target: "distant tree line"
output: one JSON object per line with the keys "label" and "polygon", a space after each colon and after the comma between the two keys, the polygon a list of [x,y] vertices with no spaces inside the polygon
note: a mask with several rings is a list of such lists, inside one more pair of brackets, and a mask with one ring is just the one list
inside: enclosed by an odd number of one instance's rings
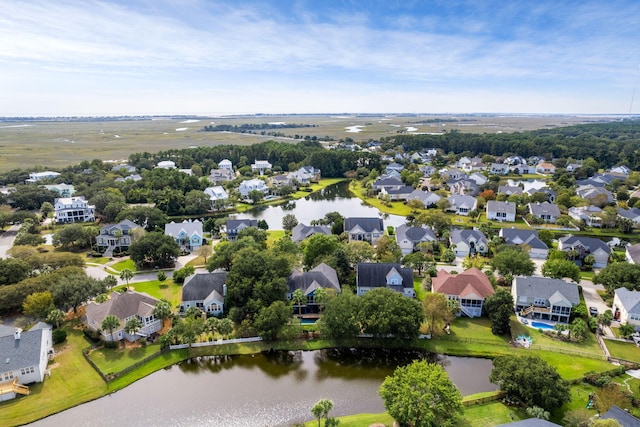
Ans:
{"label": "distant tree line", "polygon": [[445,154],[451,153],[479,156],[488,154],[494,156],[519,155],[524,157],[539,156],[549,159],[553,158],[596,159],[600,167],[609,167],[620,164],[626,165],[634,170],[640,169],[640,120],[625,120],[617,122],[597,123],[521,132],[493,134],[462,133],[454,130],[441,135],[415,135],[401,134],[383,138],[383,148],[401,145],[406,152],[432,148],[441,149]]}
{"label": "distant tree line", "polygon": [[202,131],[210,131],[217,132],[224,131],[229,132],[244,133],[248,131],[277,129],[298,128],[304,128],[317,127],[313,124],[277,123],[279,124],[265,123],[261,124],[252,124],[230,125],[221,124],[217,125],[209,125],[204,127]]}

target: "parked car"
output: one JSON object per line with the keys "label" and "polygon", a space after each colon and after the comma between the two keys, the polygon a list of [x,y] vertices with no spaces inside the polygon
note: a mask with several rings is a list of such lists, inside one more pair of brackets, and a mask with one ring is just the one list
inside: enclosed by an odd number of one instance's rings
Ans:
{"label": "parked car", "polygon": [[589,307],[589,314],[594,317],[598,316],[598,309],[595,307]]}

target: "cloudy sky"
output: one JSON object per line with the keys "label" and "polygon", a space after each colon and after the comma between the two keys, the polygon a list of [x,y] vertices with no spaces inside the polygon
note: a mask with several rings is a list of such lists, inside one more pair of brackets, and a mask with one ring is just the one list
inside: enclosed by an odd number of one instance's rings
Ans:
{"label": "cloudy sky", "polygon": [[0,0],[0,116],[49,115],[85,115],[366,112],[455,113],[473,112],[627,114],[640,114],[640,4],[637,0],[515,1],[357,0],[167,0],[130,1]]}

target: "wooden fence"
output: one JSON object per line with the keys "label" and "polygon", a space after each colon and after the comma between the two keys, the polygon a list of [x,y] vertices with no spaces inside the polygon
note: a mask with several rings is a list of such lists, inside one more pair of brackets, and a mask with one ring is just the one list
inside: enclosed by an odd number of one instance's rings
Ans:
{"label": "wooden fence", "polygon": [[497,391],[492,394],[474,399],[469,399],[467,400],[463,399],[462,403],[465,407],[479,404],[483,404],[487,402],[498,400],[502,398],[507,394],[503,391]]}

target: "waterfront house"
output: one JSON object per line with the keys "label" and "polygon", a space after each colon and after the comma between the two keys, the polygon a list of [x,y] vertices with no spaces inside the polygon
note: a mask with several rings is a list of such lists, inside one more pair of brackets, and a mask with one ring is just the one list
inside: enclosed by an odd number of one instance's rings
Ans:
{"label": "waterfront house", "polygon": [[387,195],[391,201],[396,201],[407,200],[408,197],[413,193],[414,189],[412,186],[403,185],[398,188],[382,188],[379,195]]}
{"label": "waterfront house", "polygon": [[547,223],[555,223],[560,215],[560,211],[557,205],[547,202],[540,203],[528,203],[528,209],[530,213],[537,218]]}
{"label": "waterfront house", "polygon": [[55,222],[60,224],[80,222],[90,222],[95,221],[95,206],[88,203],[83,196],[75,196],[77,197],[56,198],[54,202],[54,206]]}
{"label": "waterfront house", "polygon": [[509,165],[502,163],[492,163],[490,167],[489,173],[495,175],[508,175],[510,171],[509,169]]}
{"label": "waterfront house", "polygon": [[380,238],[384,235],[384,227],[382,219],[373,217],[349,217],[344,219],[344,230],[348,235],[348,241],[366,241],[373,245],[375,245]]}
{"label": "waterfront house", "polygon": [[487,253],[488,247],[487,239],[481,231],[476,229],[464,229],[452,228],[450,231],[450,243],[457,257],[464,257],[468,255],[481,254],[483,255]]}
{"label": "waterfront house", "polygon": [[[134,230],[138,229],[142,230],[140,226],[129,220],[126,219],[116,224],[108,224],[101,228],[96,240],[99,249],[105,249],[105,252],[111,252],[116,248],[126,251],[134,239]],[[107,254],[103,256],[112,256]]]}
{"label": "waterfront house", "polygon": [[385,188],[387,190],[392,189],[396,189],[405,185],[400,178],[395,176],[389,175],[381,175],[377,180],[372,183],[372,187],[374,191],[378,192]]}
{"label": "waterfront house", "polygon": [[448,211],[453,211],[456,215],[468,216],[471,211],[476,210],[477,206],[477,202],[476,198],[468,195],[458,194],[453,194],[447,198],[449,204]]}
{"label": "waterfront house", "polygon": [[556,168],[552,163],[544,162],[540,162],[536,167],[536,172],[540,174],[554,174],[556,170]]}
{"label": "waterfront house", "polygon": [[413,285],[413,270],[409,268],[404,268],[398,263],[358,263],[356,269],[356,279],[357,295],[363,295],[367,292],[373,289],[385,287],[395,291],[399,292],[408,297],[414,297],[415,293]]}
{"label": "waterfront house", "polygon": [[330,227],[326,226],[319,225],[315,226],[308,226],[299,222],[292,230],[292,241],[298,243],[304,240],[314,234],[319,234],[331,235],[331,231]]}
{"label": "waterfront house", "polygon": [[252,191],[258,191],[266,195],[269,191],[269,189],[264,181],[256,178],[256,179],[245,180],[241,182],[240,186],[239,186],[238,190],[240,194],[243,198],[247,198]]}
{"label": "waterfront house", "polygon": [[577,265],[581,266],[587,256],[590,255],[594,256],[595,261],[593,265],[594,268],[603,268],[607,266],[608,260],[611,252],[611,248],[606,243],[599,239],[590,237],[569,235],[558,240],[558,249],[568,253],[570,260],[574,261]]}
{"label": "waterfront house", "polygon": [[303,166],[295,171],[289,173],[289,178],[299,183],[304,185],[308,185],[314,182],[318,182],[321,177],[321,173],[320,169],[317,169],[312,166]]}
{"label": "waterfront house", "polygon": [[304,314],[314,313],[319,313],[319,302],[315,299],[317,289],[322,288],[335,294],[339,294],[341,290],[337,274],[333,268],[323,262],[314,268],[306,272],[295,270],[288,276],[287,281],[288,290],[286,295],[287,299],[292,300],[293,294],[298,289],[302,290],[306,297],[306,301],[301,305],[294,304],[293,309],[296,314],[301,312]]}
{"label": "waterfront house", "polygon": [[583,224],[588,227],[595,227],[599,228],[603,226],[602,209],[596,206],[590,205],[589,206],[573,207],[568,209],[568,215],[575,220]]}
{"label": "waterfront house", "polygon": [[[147,337],[161,330],[162,326],[162,319],[156,318],[153,312],[155,307],[160,301],[145,293],[128,290],[122,293],[116,292],[112,292],[109,299],[101,304],[94,301],[89,302],[86,306],[86,324],[92,331],[99,331],[103,340],[108,341],[118,341],[124,338],[131,342],[135,341],[142,337]],[[120,325],[112,331],[106,331],[102,329],[102,322],[108,315],[114,315],[119,319]],[[124,329],[127,321],[132,318],[138,318],[144,326],[134,334],[127,333]]]}
{"label": "waterfront house", "polygon": [[260,175],[263,175],[265,171],[270,170],[272,169],[272,165],[269,161],[265,160],[255,160],[255,161],[251,166],[252,171],[258,171]]}
{"label": "waterfront house", "polygon": [[165,230],[164,234],[173,237],[181,248],[181,249],[191,251],[199,249],[203,243],[203,224],[198,220],[184,220],[183,222],[179,223],[172,222],[165,225]]}
{"label": "waterfront house", "polygon": [[614,202],[614,196],[610,191],[603,187],[599,187],[591,185],[581,185],[576,190],[576,195],[580,197],[593,204],[597,204],[602,206],[606,204]]}
{"label": "waterfront house", "polygon": [[432,192],[417,189],[407,196],[407,201],[414,200],[418,200],[422,202],[426,208],[432,207],[436,205],[441,198],[442,197]]}
{"label": "waterfront house", "polygon": [[214,208],[220,204],[226,204],[229,199],[229,195],[222,186],[212,186],[214,187],[209,187],[204,190],[204,193],[208,196],[211,201],[212,208]]}
{"label": "waterfront house", "polygon": [[442,270],[438,271],[437,276],[432,278],[432,292],[446,295],[447,299],[455,301],[460,309],[462,314],[472,318],[481,316],[484,300],[495,292],[488,278],[483,272],[476,268],[471,268],[459,274],[452,274]]}
{"label": "waterfront house", "polygon": [[568,323],[572,308],[580,303],[580,299],[577,285],[560,279],[556,279],[541,277],[518,276],[514,278],[512,286],[512,293],[515,311],[522,316],[527,316],[531,315],[534,319],[538,319]]}
{"label": "waterfront house", "polygon": [[636,225],[640,224],[640,209],[636,208],[622,209],[624,208],[618,207],[616,210],[619,217],[627,219],[632,221],[634,225]]}
{"label": "waterfront house", "polygon": [[234,242],[237,240],[237,236],[239,232],[248,227],[258,227],[258,221],[254,219],[231,219],[226,222],[226,232],[228,241]]}
{"label": "waterfront house", "polygon": [[207,273],[198,273],[190,276],[185,279],[182,289],[182,301],[180,305],[180,311],[185,312],[191,307],[196,307],[210,315],[218,316],[224,312],[224,306],[226,294],[226,283],[227,271],[215,271]]}
{"label": "waterfront house", "polygon": [[498,187],[498,194],[506,194],[507,196],[516,195],[520,196],[523,195],[523,188],[518,186],[503,185]]}

